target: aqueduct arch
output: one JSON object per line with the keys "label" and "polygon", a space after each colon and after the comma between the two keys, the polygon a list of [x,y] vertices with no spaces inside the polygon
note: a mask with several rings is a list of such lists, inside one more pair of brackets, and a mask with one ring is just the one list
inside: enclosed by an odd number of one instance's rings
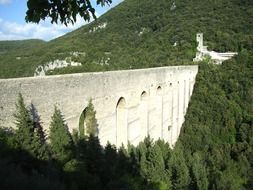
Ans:
{"label": "aqueduct arch", "polygon": [[119,147],[123,144],[124,146],[127,145],[128,141],[128,136],[127,119],[127,112],[126,101],[124,97],[121,97],[118,101],[116,108],[116,146]]}
{"label": "aqueduct arch", "polygon": [[79,120],[79,133],[81,137],[85,137],[84,136],[86,133],[86,126],[85,121],[87,113],[87,107],[85,107],[85,108],[80,115]]}
{"label": "aqueduct arch", "polygon": [[148,95],[149,96],[147,92],[145,91],[143,91],[140,97],[139,112],[140,123],[139,121],[140,128],[139,131],[140,131],[139,138],[140,136],[139,140],[143,140],[147,135],[148,137],[148,103],[149,99]]}
{"label": "aqueduct arch", "polygon": [[157,141],[157,139],[162,137],[162,129],[163,125],[162,127],[163,115],[163,90],[161,86],[160,85],[157,87],[156,94],[156,99],[155,97],[156,101],[155,100],[156,104],[156,120],[157,122],[155,132],[156,135],[154,139],[156,139]]}

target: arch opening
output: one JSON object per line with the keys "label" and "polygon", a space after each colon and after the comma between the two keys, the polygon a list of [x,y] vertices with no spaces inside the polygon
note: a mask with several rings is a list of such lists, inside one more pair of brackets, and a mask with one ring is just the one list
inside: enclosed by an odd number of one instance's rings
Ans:
{"label": "arch opening", "polygon": [[92,135],[93,136],[97,136],[98,134],[98,126],[96,116],[96,112],[92,103],[90,99],[88,106],[82,111],[82,112],[79,119],[79,131],[80,137],[88,136]]}
{"label": "arch opening", "polygon": [[161,96],[162,94],[162,90],[161,86],[158,86],[156,91],[156,95]]}
{"label": "arch opening", "polygon": [[85,122],[87,111],[87,106],[82,112],[79,118],[79,134],[81,138],[85,136],[86,132],[86,127]]}
{"label": "arch opening", "polygon": [[147,101],[148,97],[148,93],[145,91],[144,90],[141,94],[141,101]]}
{"label": "arch opening", "polygon": [[157,119],[156,139],[161,138],[163,139],[163,95],[162,88],[163,87],[159,86],[157,88],[156,107],[156,121]]}
{"label": "arch opening", "polygon": [[146,137],[148,136],[148,93],[145,91],[144,90],[141,94],[140,98],[139,111],[140,125],[139,123],[140,128],[139,126],[139,132],[140,140],[142,140]]}
{"label": "arch opening", "polygon": [[117,105],[117,109],[124,109],[126,107],[126,103],[125,98],[121,97],[118,101]]}
{"label": "arch opening", "polygon": [[127,111],[125,98],[121,97],[118,101],[116,108],[116,146],[119,147],[123,144],[124,146],[127,145],[128,136],[127,123]]}

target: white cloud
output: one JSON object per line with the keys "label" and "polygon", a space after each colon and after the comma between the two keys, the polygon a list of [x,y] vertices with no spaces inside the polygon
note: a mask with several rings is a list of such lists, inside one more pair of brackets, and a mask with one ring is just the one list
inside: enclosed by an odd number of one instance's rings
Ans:
{"label": "white cloud", "polygon": [[7,4],[11,3],[11,0],[0,0],[0,4],[4,5]]}
{"label": "white cloud", "polygon": [[[76,23],[73,25],[69,24],[68,28],[65,25],[61,24],[52,24],[48,19],[44,22],[40,22],[39,24],[25,23],[19,24],[21,23],[12,22],[5,20],[4,20],[0,18],[0,40],[12,40],[33,39],[42,39],[47,41],[61,36],[67,33],[80,27],[85,24],[88,24],[79,16],[78,15]],[[119,3],[123,1],[124,0],[115,0],[110,7],[106,6],[105,12]],[[12,1],[10,0],[0,0],[0,4],[4,4],[9,3]],[[97,17],[101,16],[101,13],[96,12]]]}
{"label": "white cloud", "polygon": [[4,21],[4,20],[0,18],[0,40],[11,40],[32,39],[40,39],[47,40],[47,41],[58,37],[63,35],[66,33],[76,29],[87,23],[81,17],[77,17],[77,22],[73,25],[70,24],[67,28],[65,25],[59,24],[51,24],[49,20],[36,24],[29,23],[19,24],[15,22]]}

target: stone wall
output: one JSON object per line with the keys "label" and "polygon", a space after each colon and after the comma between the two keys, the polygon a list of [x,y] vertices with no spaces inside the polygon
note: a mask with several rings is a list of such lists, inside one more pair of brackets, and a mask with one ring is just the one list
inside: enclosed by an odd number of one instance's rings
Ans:
{"label": "stone wall", "polygon": [[180,131],[191,95],[192,94],[196,75],[198,71],[198,66],[173,66],[167,67],[133,70],[103,72],[74,74],[40,77],[36,77],[12,79],[0,79],[0,126],[5,127],[14,127],[14,121],[15,105],[19,92],[22,93],[27,105],[33,104],[40,114],[42,125],[48,130],[50,120],[54,110],[54,105],[58,106],[62,112],[70,129],[78,128],[80,116],[83,111],[86,107],[90,98],[91,98],[96,111],[96,117],[99,125],[98,134],[101,142],[104,146],[108,141],[119,146],[123,143],[126,144],[128,140],[135,145],[149,134],[152,138],[156,139],[161,138],[173,145],[174,145],[180,133]]}

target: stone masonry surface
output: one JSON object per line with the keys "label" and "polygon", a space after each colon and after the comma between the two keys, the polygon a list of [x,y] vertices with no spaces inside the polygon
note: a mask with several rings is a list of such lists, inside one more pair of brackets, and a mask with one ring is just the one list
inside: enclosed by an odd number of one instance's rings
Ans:
{"label": "stone masonry surface", "polygon": [[16,112],[15,105],[19,92],[23,95],[26,105],[34,105],[40,116],[43,127],[48,130],[55,104],[61,110],[63,114],[70,131],[78,128],[81,114],[86,107],[91,97],[96,112],[96,116],[98,123],[98,134],[101,144],[105,145],[108,141],[118,146],[129,142],[135,145],[148,135],[155,139],[161,138],[168,142],[173,146],[178,138],[191,95],[193,91],[196,76],[198,72],[198,66],[170,66],[166,67],[133,70],[129,70],[89,73],[73,74],[51,76],[10,79],[0,79],[0,127],[15,127],[13,114]]}

